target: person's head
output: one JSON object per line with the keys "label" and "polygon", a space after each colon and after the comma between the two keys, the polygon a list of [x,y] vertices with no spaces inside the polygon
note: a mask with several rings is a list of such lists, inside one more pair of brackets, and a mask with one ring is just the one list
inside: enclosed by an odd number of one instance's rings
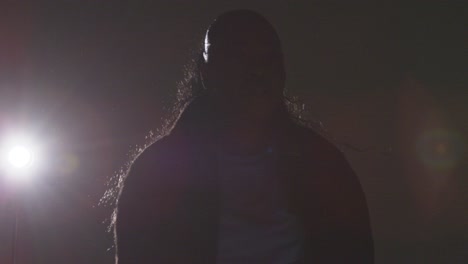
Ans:
{"label": "person's head", "polygon": [[260,122],[271,117],[275,111],[283,105],[283,91],[285,83],[285,70],[281,45],[278,35],[272,25],[262,16],[252,11],[246,10],[235,10],[222,14],[211,24],[206,33],[203,52],[199,68],[202,81],[208,95],[214,104],[215,110],[222,119],[236,122],[240,120],[251,122]]}

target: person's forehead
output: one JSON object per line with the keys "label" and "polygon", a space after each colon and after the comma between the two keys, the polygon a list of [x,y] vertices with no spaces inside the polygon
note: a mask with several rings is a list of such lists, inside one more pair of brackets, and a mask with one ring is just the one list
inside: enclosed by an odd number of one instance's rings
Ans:
{"label": "person's forehead", "polygon": [[271,52],[279,48],[279,42],[275,34],[271,29],[263,27],[257,27],[254,26],[250,27],[241,27],[231,28],[231,30],[226,30],[218,35],[216,40],[214,40],[211,44],[214,49],[226,51],[236,51],[234,50],[245,52],[266,53]]}

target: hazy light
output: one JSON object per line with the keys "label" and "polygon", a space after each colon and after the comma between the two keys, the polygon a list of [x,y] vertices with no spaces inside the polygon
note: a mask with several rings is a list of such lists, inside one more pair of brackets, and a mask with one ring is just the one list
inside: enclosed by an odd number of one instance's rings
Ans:
{"label": "hazy light", "polygon": [[38,173],[38,156],[40,148],[38,148],[37,142],[34,138],[17,133],[15,135],[8,137],[4,137],[0,145],[0,168],[1,166],[0,176],[8,178],[16,182],[24,182],[24,180],[28,181],[33,176]]}
{"label": "hazy light", "polygon": [[417,149],[420,160],[424,163],[426,167],[435,170],[442,170],[444,171],[454,169],[463,159],[463,157],[466,152],[466,145],[465,140],[461,135],[461,134],[451,130],[445,129],[432,129],[424,132],[418,140],[417,143]]}
{"label": "hazy light", "polygon": [[33,159],[33,154],[31,150],[26,147],[22,146],[16,146],[11,149],[10,150],[8,154],[8,162],[14,167],[20,169],[29,167],[32,163]]}

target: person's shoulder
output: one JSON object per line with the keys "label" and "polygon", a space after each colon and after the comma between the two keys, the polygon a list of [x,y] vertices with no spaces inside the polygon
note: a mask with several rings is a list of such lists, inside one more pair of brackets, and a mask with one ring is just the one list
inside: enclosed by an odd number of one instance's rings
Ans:
{"label": "person's shoulder", "polygon": [[183,162],[183,157],[181,148],[181,140],[170,135],[166,135],[156,140],[138,153],[133,159],[130,164],[126,178],[125,185],[141,186],[142,185],[152,186],[172,173],[172,170],[178,166],[180,162]]}
{"label": "person's shoulder", "polygon": [[180,153],[181,142],[176,139],[170,135],[165,135],[158,139],[153,142],[140,151],[134,158],[131,164],[131,170],[150,170],[155,167],[162,163],[166,163],[172,160],[176,160],[177,154]]}
{"label": "person's shoulder", "polygon": [[296,126],[297,139],[301,142],[302,159],[307,169],[314,173],[315,177],[312,178],[322,189],[317,191],[322,193],[323,197],[329,197],[339,195],[351,199],[355,199],[357,193],[362,192],[358,178],[351,166],[344,152],[330,140],[311,129],[303,126]]}
{"label": "person's shoulder", "polygon": [[293,138],[296,142],[296,143],[302,150],[306,155],[312,155],[317,158],[334,159],[342,159],[344,155],[342,151],[332,139],[332,138],[324,135],[311,128],[304,125],[298,124],[294,124],[292,127],[293,134]]}
{"label": "person's shoulder", "polygon": [[167,141],[164,137],[157,140],[156,140],[147,146],[146,145],[143,149],[139,149],[139,153],[135,155],[134,159],[132,163],[132,167],[139,166],[146,164],[150,164],[161,155],[159,154],[163,153],[165,148],[168,148],[165,146]]}

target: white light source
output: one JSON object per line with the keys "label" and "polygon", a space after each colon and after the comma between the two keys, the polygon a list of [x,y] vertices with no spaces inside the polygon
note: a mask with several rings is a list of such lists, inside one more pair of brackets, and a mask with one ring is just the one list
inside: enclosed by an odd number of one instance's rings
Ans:
{"label": "white light source", "polygon": [[33,159],[33,153],[31,150],[24,146],[18,145],[19,146],[15,146],[9,150],[8,157],[8,162],[14,167],[20,169],[29,167],[32,163]]}
{"label": "white light source", "polygon": [[0,146],[0,168],[1,166],[0,176],[9,178],[15,181],[18,180],[28,180],[32,176],[37,174],[38,166],[37,168],[38,154],[38,146],[34,143],[38,141],[33,139],[33,138],[18,134],[11,137],[5,138]]}
{"label": "white light source", "polygon": [[[16,199],[18,188],[25,184],[29,180],[31,173],[30,168],[34,161],[37,148],[30,144],[34,141],[27,140],[27,138],[15,136],[15,137],[0,143],[0,167],[3,169],[0,172],[0,176],[4,176],[6,175],[9,180],[13,180],[11,186],[14,190],[12,193],[12,205],[15,211],[15,220],[13,229],[12,248],[12,263],[16,263],[18,240],[18,231],[19,227],[18,214],[18,207]],[[21,183],[19,185],[15,183]]]}

